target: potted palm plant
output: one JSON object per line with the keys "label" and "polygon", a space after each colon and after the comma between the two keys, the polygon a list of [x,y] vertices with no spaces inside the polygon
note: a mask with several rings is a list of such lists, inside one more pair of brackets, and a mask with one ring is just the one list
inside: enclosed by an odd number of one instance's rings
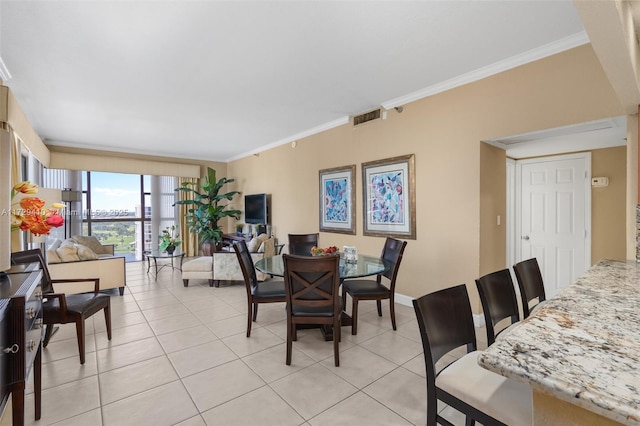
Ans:
{"label": "potted palm plant", "polygon": [[234,196],[240,193],[239,191],[221,192],[223,186],[234,181],[234,179],[221,178],[217,179],[215,170],[208,166],[207,174],[202,183],[192,182],[185,182],[175,190],[186,196],[193,195],[192,199],[177,200],[176,204],[189,206],[186,215],[186,223],[190,230],[198,235],[203,255],[211,255],[221,245],[223,230],[219,223],[221,219],[229,217],[240,219],[241,210],[229,209],[226,201],[231,201]]}

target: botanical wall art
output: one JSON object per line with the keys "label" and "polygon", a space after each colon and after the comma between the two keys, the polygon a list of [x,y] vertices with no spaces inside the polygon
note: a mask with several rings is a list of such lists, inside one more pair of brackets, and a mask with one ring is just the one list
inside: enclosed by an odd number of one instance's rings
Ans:
{"label": "botanical wall art", "polygon": [[364,217],[363,234],[369,236],[391,236],[401,238],[416,239],[415,185],[415,156],[411,154],[403,156],[370,162],[362,163],[363,191],[363,213]]}
{"label": "botanical wall art", "polygon": [[355,165],[321,170],[319,172],[320,196],[320,207],[319,211],[320,217],[320,231],[351,234],[355,234]]}

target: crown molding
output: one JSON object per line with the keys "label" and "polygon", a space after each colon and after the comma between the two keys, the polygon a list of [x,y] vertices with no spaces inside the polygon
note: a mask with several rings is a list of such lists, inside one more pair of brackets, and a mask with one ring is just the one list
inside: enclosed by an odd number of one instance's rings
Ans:
{"label": "crown molding", "polygon": [[349,123],[350,116],[344,116],[337,119],[320,125],[299,133],[287,137],[266,145],[262,146],[259,148],[240,155],[229,158],[224,161],[228,162],[233,161],[253,155],[276,147],[282,145],[288,144],[294,141],[317,134],[330,129],[344,125]]}
{"label": "crown molding", "polygon": [[384,102],[381,105],[388,110],[430,96],[473,82],[528,63],[589,43],[589,39],[585,31],[575,34],[520,54],[507,59],[476,70],[445,81],[418,91]]}

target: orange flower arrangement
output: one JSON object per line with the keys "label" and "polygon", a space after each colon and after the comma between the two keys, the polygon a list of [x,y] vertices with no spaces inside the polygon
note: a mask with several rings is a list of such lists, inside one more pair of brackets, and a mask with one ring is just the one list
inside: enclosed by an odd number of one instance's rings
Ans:
{"label": "orange flower arrangement", "polygon": [[[27,181],[16,184],[12,189],[11,196],[12,200],[11,221],[11,230],[26,230],[37,236],[42,235],[48,235],[51,229],[59,227],[64,224],[64,218],[59,214],[58,210],[65,207],[62,203],[53,203],[50,207],[45,207],[46,202],[38,197],[28,195],[36,194],[38,190],[38,186]],[[13,201],[17,194],[22,194],[18,201]]]}

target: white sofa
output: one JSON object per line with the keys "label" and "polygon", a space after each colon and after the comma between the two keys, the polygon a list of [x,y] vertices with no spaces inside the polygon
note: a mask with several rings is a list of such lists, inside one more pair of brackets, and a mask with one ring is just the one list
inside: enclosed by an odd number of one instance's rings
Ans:
{"label": "white sofa", "polygon": [[[114,256],[114,245],[102,245],[95,237],[75,236],[64,241],[56,240],[47,250],[46,255],[47,267],[52,279],[69,279],[100,278],[100,290],[119,288],[119,294],[123,296],[126,283],[126,273],[125,256]],[[55,283],[55,291],[68,294],[93,291],[93,282],[85,283]]]}

